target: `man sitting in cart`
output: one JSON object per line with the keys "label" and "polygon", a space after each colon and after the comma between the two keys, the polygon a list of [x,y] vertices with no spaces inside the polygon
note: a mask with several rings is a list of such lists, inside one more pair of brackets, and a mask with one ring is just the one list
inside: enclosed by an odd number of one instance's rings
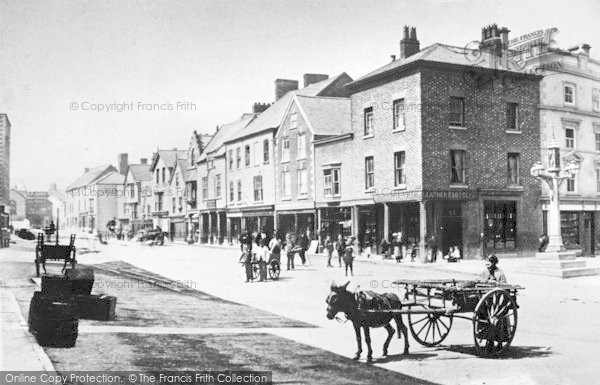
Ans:
{"label": "man sitting in cart", "polygon": [[486,270],[481,273],[481,277],[483,281],[492,282],[506,283],[507,282],[505,274],[497,266],[498,262],[498,258],[493,254],[485,259]]}

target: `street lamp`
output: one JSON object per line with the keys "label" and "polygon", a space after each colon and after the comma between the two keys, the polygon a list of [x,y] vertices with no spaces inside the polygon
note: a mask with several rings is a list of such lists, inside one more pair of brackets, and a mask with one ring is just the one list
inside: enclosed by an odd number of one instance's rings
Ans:
{"label": "street lamp", "polygon": [[[559,197],[560,187],[565,180],[575,177],[579,170],[579,164],[573,161],[568,163],[563,167],[561,167],[560,149],[554,140],[548,145],[548,166],[546,169],[540,161],[536,162],[531,168],[530,173],[534,178],[543,180],[547,184],[550,194],[550,199],[547,218],[547,228],[548,244],[544,252],[557,254],[565,251],[561,234],[561,227]],[[545,259],[551,257],[550,254],[546,254]]]}

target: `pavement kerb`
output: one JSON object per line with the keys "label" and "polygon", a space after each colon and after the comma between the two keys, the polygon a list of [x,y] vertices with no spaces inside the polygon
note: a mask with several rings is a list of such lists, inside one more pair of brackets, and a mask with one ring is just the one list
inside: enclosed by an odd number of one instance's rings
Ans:
{"label": "pavement kerb", "polygon": [[[4,305],[8,306],[8,312],[16,314],[19,324],[19,328],[27,337],[27,342],[32,348],[37,357],[41,363],[44,371],[49,372],[56,372],[55,368],[48,356],[43,349],[37,342],[35,338],[28,330],[28,325],[22,314],[14,294],[8,289],[2,288],[1,290],[5,292],[9,299],[8,303]],[[16,353],[14,351],[8,352],[3,351],[2,350],[3,355]],[[0,349],[4,349],[4,346],[0,346]],[[10,368],[4,368],[4,370],[10,370]]]}

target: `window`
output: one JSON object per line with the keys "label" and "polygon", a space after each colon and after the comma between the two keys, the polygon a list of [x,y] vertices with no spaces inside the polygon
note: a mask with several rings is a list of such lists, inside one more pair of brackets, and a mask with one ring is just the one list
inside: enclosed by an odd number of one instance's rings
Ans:
{"label": "window", "polygon": [[508,181],[510,185],[520,185],[519,170],[520,166],[519,157],[519,153],[508,153],[507,162],[507,169]]}
{"label": "window", "polygon": [[592,107],[594,111],[600,111],[600,89],[592,89]]}
{"label": "window", "polygon": [[237,188],[238,202],[241,202],[242,198],[242,187],[241,180],[238,180],[237,183]]}
{"label": "window", "polygon": [[262,155],[259,147],[260,143],[259,142],[255,142],[254,145],[254,165],[257,166],[261,164],[261,157]]}
{"label": "window", "polygon": [[340,169],[336,168],[337,169],[330,169],[324,170],[324,196],[340,196]]}
{"label": "window", "polygon": [[221,176],[222,175],[218,174],[215,177],[215,197],[218,198],[221,196]]}
{"label": "window", "polygon": [[506,130],[516,131],[520,130],[519,126],[518,125],[518,104],[516,103],[507,103],[506,108],[507,125]]}
{"label": "window", "polygon": [[366,157],[365,160],[365,189],[368,190],[374,187],[374,158],[372,157]]}
{"label": "window", "polygon": [[307,170],[305,169],[301,169],[297,171],[297,175],[298,193],[300,196],[307,195]]}
{"label": "window", "polygon": [[162,171],[162,182],[165,183],[166,179],[166,170],[163,166]]}
{"label": "window", "polygon": [[393,102],[393,131],[401,131],[405,130],[405,106],[404,99],[398,99]]}
{"label": "window", "polygon": [[228,152],[229,158],[229,169],[230,171],[233,170],[233,165],[234,161],[233,156],[233,151],[231,148]]}
{"label": "window", "polygon": [[464,98],[456,97],[450,97],[450,114],[449,125],[455,127],[464,127]]}
{"label": "window", "polygon": [[517,227],[517,209],[516,202],[512,201],[484,201],[484,237],[487,250],[498,249],[516,249]]}
{"label": "window", "polygon": [[263,142],[263,162],[264,164],[268,164],[270,160],[269,157],[269,140],[267,139],[266,138]]}
{"label": "window", "polygon": [[158,184],[160,182],[159,177],[159,169],[157,169],[156,172],[156,183]]}
{"label": "window", "polygon": [[262,178],[262,176],[255,176],[254,179],[253,183],[254,187],[254,201],[257,202],[261,202],[263,199]]}
{"label": "window", "polygon": [[202,195],[203,199],[207,199],[208,197],[208,182],[207,177],[202,177]]}
{"label": "window", "polygon": [[305,159],[306,157],[306,135],[304,134],[300,134],[297,138],[297,159]]}
{"label": "window", "polygon": [[282,197],[285,198],[291,198],[291,178],[289,170],[288,172],[282,172]]}
{"label": "window", "polygon": [[236,148],[236,168],[239,169],[240,169],[241,165],[241,148],[237,147],[239,148]]}
{"label": "window", "polygon": [[466,184],[466,171],[465,162],[466,152],[463,150],[450,150],[451,172],[451,183],[458,184]]}
{"label": "window", "polygon": [[374,108],[370,107],[364,110],[364,136],[372,136],[374,135],[373,126],[373,109]]}
{"label": "window", "polygon": [[175,178],[175,186],[178,187],[179,187],[180,180],[179,179],[179,175],[180,174],[176,173]]}
{"label": "window", "polygon": [[235,200],[235,196],[234,183],[235,182],[231,181],[229,183],[229,198],[230,202],[233,202]]}
{"label": "window", "polygon": [[596,169],[596,175],[597,193],[600,193],[600,168]]}
{"label": "window", "polygon": [[566,129],[565,127],[565,140],[566,138],[565,146],[566,148],[573,149],[575,148],[575,129],[571,127],[567,127]]}
{"label": "window", "polygon": [[567,192],[576,192],[576,177],[571,177],[566,180],[567,184]]}
{"label": "window", "polygon": [[129,185],[128,183],[128,190],[129,188],[128,194],[129,192],[129,198],[135,198],[135,185],[134,183],[130,183]]}
{"label": "window", "polygon": [[172,199],[172,208],[171,212],[174,213],[176,212],[176,199],[174,196]]}
{"label": "window", "polygon": [[290,128],[293,129],[297,128],[297,113],[292,113],[290,116]]}
{"label": "window", "polygon": [[394,173],[395,177],[394,186],[402,185],[406,183],[404,171],[405,157],[405,151],[394,152]]}
{"label": "window", "polygon": [[246,167],[250,166],[250,145],[246,145],[245,148],[245,165]]}
{"label": "window", "polygon": [[565,83],[563,88],[564,90],[564,104],[569,105],[575,105],[576,102],[575,97],[575,85],[570,83]]}
{"label": "window", "polygon": [[195,163],[195,149],[192,149],[191,151],[190,162],[190,166],[193,167]]}
{"label": "window", "polygon": [[178,210],[181,211],[183,207],[183,199],[184,198],[180,197],[178,199]]}
{"label": "window", "polygon": [[290,147],[289,138],[286,137],[281,139],[282,145],[282,157],[281,161],[284,162],[285,162],[289,161],[290,157]]}
{"label": "window", "polygon": [[600,131],[596,131],[595,134],[595,140],[596,146],[595,144],[596,151],[600,151]]}

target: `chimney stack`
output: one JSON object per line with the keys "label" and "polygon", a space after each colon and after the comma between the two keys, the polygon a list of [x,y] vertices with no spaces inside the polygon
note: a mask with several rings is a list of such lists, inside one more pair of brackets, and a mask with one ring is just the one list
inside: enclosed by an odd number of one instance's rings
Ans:
{"label": "chimney stack", "polygon": [[497,56],[502,56],[502,51],[508,49],[508,44],[509,40],[508,33],[510,32],[506,27],[498,28],[497,24],[493,24],[486,27],[482,28],[482,38],[480,46],[482,50],[485,50]]}
{"label": "chimney stack", "polygon": [[84,168],[84,173],[88,173],[90,170],[90,168],[86,168],[88,167]]}
{"label": "chimney stack", "polygon": [[270,104],[268,103],[254,103],[252,108],[252,112],[256,114],[262,113],[263,112],[267,109],[269,108]]}
{"label": "chimney stack", "polygon": [[294,80],[284,79],[276,79],[275,82],[275,100],[277,101],[278,100],[286,94],[291,91],[297,90],[298,88],[298,81]]}
{"label": "chimney stack", "polygon": [[328,80],[329,76],[325,74],[315,74],[307,73],[303,75],[304,84],[304,88],[312,84],[317,83],[321,81]]}
{"label": "chimney stack", "polygon": [[141,157],[140,162],[142,165],[147,165],[147,163],[148,159],[146,158],[142,158]]}
{"label": "chimney stack", "polygon": [[127,153],[123,153],[118,155],[118,162],[119,168],[118,170],[121,175],[126,175],[127,171],[128,163],[128,155]]}
{"label": "chimney stack", "polygon": [[414,27],[410,28],[410,34],[409,31],[409,27],[404,25],[403,34],[403,38],[400,42],[400,58],[402,59],[407,58],[419,52],[420,50],[420,43],[417,38],[416,28]]}
{"label": "chimney stack", "polygon": [[391,62],[394,62],[396,59],[396,55],[390,55],[391,59]]}

